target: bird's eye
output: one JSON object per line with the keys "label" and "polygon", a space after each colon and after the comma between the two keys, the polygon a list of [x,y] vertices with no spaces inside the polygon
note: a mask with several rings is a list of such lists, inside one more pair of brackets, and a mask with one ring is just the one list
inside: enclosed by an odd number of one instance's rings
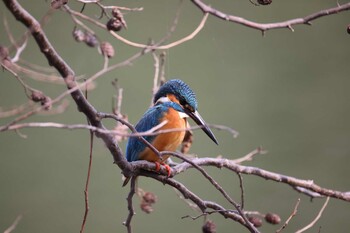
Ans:
{"label": "bird's eye", "polygon": [[179,101],[181,105],[185,107],[187,104],[187,102],[185,100],[181,99],[179,100],[181,101]]}
{"label": "bird's eye", "polygon": [[179,100],[181,106],[185,109],[189,110],[190,112],[194,112],[194,108],[189,104],[188,103],[186,100],[182,99]]}
{"label": "bird's eye", "polygon": [[193,107],[188,104],[185,104],[184,107],[189,110],[189,111],[194,112],[194,111]]}

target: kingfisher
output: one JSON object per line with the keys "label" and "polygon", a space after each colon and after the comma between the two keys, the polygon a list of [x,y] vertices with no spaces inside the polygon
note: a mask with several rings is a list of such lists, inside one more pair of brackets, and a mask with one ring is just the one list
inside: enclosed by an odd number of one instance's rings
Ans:
{"label": "kingfisher", "polygon": [[[218,144],[218,141],[197,110],[198,106],[195,94],[189,86],[181,80],[177,79],[172,79],[163,84],[156,93],[153,100],[153,106],[148,109],[136,125],[135,128],[137,132],[144,132],[149,130],[165,121],[167,122],[158,130],[183,129],[151,136],[144,136],[144,139],[150,143],[159,151],[175,151],[179,145],[183,142],[188,125],[187,120],[188,117],[192,118],[196,124],[200,126],[204,132],[208,135],[211,140]],[[171,172],[170,167],[164,163],[170,157],[166,155],[161,157],[155,153],[141,140],[137,137],[129,137],[126,148],[126,159],[130,162],[140,160],[145,160],[156,163],[156,171],[159,171],[161,165],[165,166],[169,177]],[[128,179],[123,183],[126,184]]]}

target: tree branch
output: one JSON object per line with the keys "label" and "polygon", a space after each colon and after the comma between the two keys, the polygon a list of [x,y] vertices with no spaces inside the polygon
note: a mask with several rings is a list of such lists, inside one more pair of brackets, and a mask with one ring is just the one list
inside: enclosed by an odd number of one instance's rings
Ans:
{"label": "tree branch", "polygon": [[[3,0],[6,6],[16,19],[25,25],[30,31],[41,51],[47,59],[50,65],[56,68],[65,81],[68,89],[76,88],[76,89],[70,93],[80,111],[84,113],[93,126],[103,129],[105,128],[98,117],[98,112],[86,99],[80,89],[75,87],[78,86],[75,80],[75,75],[73,70],[69,66],[54,49],[42,29],[39,22],[34,18],[15,0]],[[132,170],[131,166],[126,160],[120,148],[112,135],[106,134],[101,134],[99,135],[113,155],[114,161],[123,171],[127,172]]]}
{"label": "tree branch", "polygon": [[[219,18],[264,31],[277,28],[288,28],[292,30],[292,25],[301,24],[310,24],[311,21],[327,15],[333,14],[350,9],[350,3],[345,4],[315,13],[305,17],[271,24],[260,24],[235,16],[223,13],[205,4],[200,0],[191,1],[205,13],[201,22],[196,29],[188,36],[180,40],[164,46],[158,46],[169,37],[171,32],[175,30],[177,19],[176,15],[173,26],[167,36],[159,44],[145,45],[136,45],[144,49],[125,61],[110,66],[106,66],[88,79],[84,84],[77,84],[74,72],[52,47],[39,22],[35,19],[15,0],[3,0],[10,12],[22,23],[27,27],[47,60],[61,75],[68,90],[49,103],[51,104],[70,93],[80,112],[84,113],[91,125],[66,125],[48,122],[44,123],[31,123],[15,124],[41,110],[43,107],[37,108],[17,118],[5,126],[0,127],[0,131],[15,130],[25,127],[51,127],[71,129],[81,128],[90,130],[103,140],[113,157],[115,162],[127,177],[131,177],[131,187],[128,197],[128,215],[125,224],[128,232],[132,232],[131,223],[134,213],[132,199],[135,193],[136,176],[146,176],[173,187],[179,191],[185,198],[190,200],[198,206],[203,215],[214,213],[218,213],[239,223],[252,232],[259,232],[247,218],[246,213],[243,209],[244,197],[242,174],[258,176],[262,178],[288,184],[300,192],[313,197],[331,197],[350,202],[350,192],[342,192],[321,187],[317,185],[311,180],[304,180],[264,170],[259,168],[240,165],[241,162],[250,160],[257,154],[262,154],[262,150],[258,149],[237,160],[231,160],[220,158],[201,158],[189,159],[179,153],[166,151],[160,152],[142,137],[142,136],[170,132],[156,128],[146,132],[138,133],[131,124],[115,115],[98,112],[88,101],[80,89],[84,85],[119,67],[130,64],[136,59],[156,49],[167,49],[182,43],[194,37],[204,27],[209,13]],[[167,154],[180,158],[183,162],[173,167],[171,175],[174,176],[191,168],[196,168],[226,199],[236,210],[227,209],[214,202],[204,200],[181,183],[164,175],[168,172],[162,167],[160,174],[154,173],[155,164],[145,161],[127,162],[114,136],[115,134],[127,137],[137,136],[159,156]],[[202,166],[224,167],[238,174],[241,188],[241,205],[235,202],[221,186],[204,170]],[[124,124],[131,129],[132,135],[106,129],[102,122],[103,118],[111,118]],[[101,26],[102,24],[80,13],[75,12],[66,7],[66,11],[70,13],[73,18],[77,16]],[[319,213],[320,217],[329,199]],[[237,136],[237,132],[231,129],[232,135]],[[226,130],[230,128],[220,127]],[[88,185],[87,180],[86,191]]]}
{"label": "tree branch", "polygon": [[350,10],[350,2],[342,5],[339,5],[333,8],[322,10],[318,12],[309,15],[302,18],[297,18],[275,23],[257,23],[238,16],[232,15],[227,14],[212,7],[206,4],[201,0],[191,0],[199,9],[203,11],[203,13],[208,13],[216,17],[221,19],[239,24],[251,28],[260,30],[264,32],[271,29],[286,28],[290,29],[290,30],[294,31],[292,27],[294,25],[305,24],[310,25],[312,21],[322,17],[338,13],[344,11]]}
{"label": "tree branch", "polygon": [[[190,161],[198,166],[214,166],[220,168],[224,167],[228,169],[237,173],[245,174],[250,175],[255,175],[266,179],[284,183],[289,185],[293,187],[301,187],[305,189],[322,195],[331,197],[350,202],[350,192],[342,192],[334,190],[323,188],[315,184],[313,180],[304,180],[272,172],[255,167],[247,166],[240,165],[231,160],[220,158],[195,158]],[[192,164],[186,163],[181,163],[174,167],[174,175],[181,173],[188,169],[193,167]],[[301,190],[298,191],[302,192]]]}
{"label": "tree branch", "polygon": [[322,215],[323,212],[328,204],[330,197],[327,197],[326,201],[325,202],[320,210],[318,214],[313,221],[308,224],[308,225],[301,229],[296,232],[297,233],[301,233],[309,229],[319,220]]}

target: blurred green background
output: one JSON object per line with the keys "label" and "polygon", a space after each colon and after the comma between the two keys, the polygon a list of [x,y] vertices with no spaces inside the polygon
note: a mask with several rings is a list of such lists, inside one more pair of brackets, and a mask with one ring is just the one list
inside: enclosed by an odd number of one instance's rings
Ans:
{"label": "blurred green background", "polygon": [[[217,147],[200,131],[195,131],[195,140],[190,152],[202,156],[214,157],[220,155],[232,159],[241,157],[261,145],[269,153],[258,157],[249,165],[305,179],[311,179],[321,186],[342,191],[349,191],[350,137],[350,91],[350,35],[345,31],[350,22],[349,11],[335,15],[321,18],[313,22],[313,26],[294,26],[295,33],[286,29],[270,30],[263,38],[260,31],[223,21],[210,16],[204,29],[192,40],[167,51],[165,69],[167,78],[178,77],[188,83],[197,94],[200,113],[207,122],[229,126],[241,132],[237,140],[225,131],[214,131],[220,143]],[[0,231],[4,231],[19,214],[24,216],[14,232],[79,232],[84,212],[84,189],[88,163],[89,135],[88,131],[74,131],[36,128],[20,130],[28,139],[22,138],[14,132],[0,133]],[[90,210],[85,232],[127,232],[122,223],[127,217],[126,200],[129,188],[123,188],[119,168],[112,164],[112,158],[100,140],[95,140],[92,174],[89,192],[90,198]],[[106,74],[98,80],[97,88],[89,93],[89,100],[98,110],[110,112],[114,93],[111,81],[117,77],[124,92],[122,112],[128,114],[130,123],[136,123],[150,103],[154,69],[152,55],[145,55],[130,65]],[[292,190],[289,186],[250,176],[244,176],[246,209],[279,214],[284,222],[290,214],[300,196],[301,200],[298,212],[284,232],[293,232],[312,221],[323,204],[323,200],[309,198]],[[193,220],[180,218],[186,215],[198,215],[186,203],[179,199],[173,189],[146,178],[141,178],[138,185],[145,190],[154,192],[158,197],[153,214],[145,214],[138,208],[139,200],[134,197],[136,214],[133,220],[134,232],[201,232],[202,219]],[[144,7],[143,12],[129,12],[124,15],[129,28],[119,34],[132,41],[146,43],[151,39],[156,41],[164,37],[171,26],[179,5],[179,1],[102,1],[107,4],[131,7]],[[75,71],[77,75],[88,77],[102,68],[103,60],[96,49],[88,48],[85,44],[75,42],[71,35],[74,25],[70,17],[62,11],[55,11],[45,28],[48,37],[59,53]],[[304,16],[323,9],[336,6],[336,1],[319,0],[307,1],[274,1],[272,5],[256,7],[248,1],[227,1],[207,1],[220,10],[259,22],[275,22]],[[347,232],[349,228],[350,203],[332,199],[321,218],[310,232],[317,232],[321,226],[321,232]],[[197,171],[192,170],[175,177],[203,198],[216,201],[225,206],[231,208]],[[20,85],[8,72],[1,72],[0,85],[0,106],[9,108],[25,102],[26,98]],[[202,12],[189,2],[183,2],[178,25],[170,41],[174,41],[192,32],[201,20]],[[46,121],[73,124],[86,122],[85,118],[72,103],[64,114],[50,116],[38,115],[27,121]],[[236,175],[224,170],[207,169],[237,202],[240,198],[239,183]],[[116,56],[110,62],[114,64],[124,60],[140,50],[124,44],[103,31],[92,26],[101,39],[111,42],[116,50]],[[216,223],[218,232],[247,232],[240,225],[214,214],[208,217]],[[22,58],[44,66],[48,65],[31,37]],[[20,1],[37,19],[41,18],[50,7],[50,1]],[[64,86],[37,82],[22,76],[30,85],[43,91],[53,98],[65,90]],[[1,19],[6,18],[15,37],[20,38],[26,28],[16,22],[1,1]],[[5,46],[10,44],[2,22],[0,28],[0,43]],[[87,6],[84,12],[97,18],[100,13],[96,6]],[[264,224],[261,232],[274,232],[278,227]],[[81,5],[70,0],[70,6],[78,11]],[[6,124],[11,118],[0,119],[0,125]]]}

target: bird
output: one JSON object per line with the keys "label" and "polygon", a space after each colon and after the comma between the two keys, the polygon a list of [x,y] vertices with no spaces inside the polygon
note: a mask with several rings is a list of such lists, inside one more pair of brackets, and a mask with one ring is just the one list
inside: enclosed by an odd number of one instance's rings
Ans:
{"label": "bird", "polygon": [[[157,135],[143,136],[145,140],[151,144],[159,151],[176,151],[177,147],[181,144],[185,136],[186,130],[188,127],[187,118],[192,118],[196,124],[200,126],[201,128],[215,144],[218,144],[216,137],[198,112],[198,105],[195,93],[193,91],[186,83],[179,79],[171,79],[163,84],[155,94],[153,100],[153,104],[143,115],[135,127],[136,132],[145,132],[155,127],[165,121],[167,122],[158,130],[182,129],[177,131],[162,133]],[[170,167],[164,162],[168,159],[169,155],[160,156],[151,149],[141,140],[137,137],[129,137],[126,147],[126,158],[128,162],[131,162],[139,160],[145,160],[156,163],[156,171],[159,171],[161,165],[165,166],[169,177],[171,172]],[[125,184],[129,181],[127,180],[123,183]]]}

